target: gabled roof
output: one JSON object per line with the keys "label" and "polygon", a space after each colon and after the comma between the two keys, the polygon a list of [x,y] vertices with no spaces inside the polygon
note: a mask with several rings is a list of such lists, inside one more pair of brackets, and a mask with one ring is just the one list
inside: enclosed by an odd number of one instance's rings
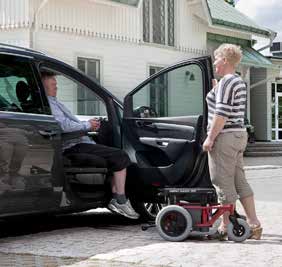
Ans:
{"label": "gabled roof", "polygon": [[206,0],[211,19],[212,25],[217,25],[229,28],[241,30],[270,37],[271,35],[271,31],[258,25],[251,19],[223,0]]}

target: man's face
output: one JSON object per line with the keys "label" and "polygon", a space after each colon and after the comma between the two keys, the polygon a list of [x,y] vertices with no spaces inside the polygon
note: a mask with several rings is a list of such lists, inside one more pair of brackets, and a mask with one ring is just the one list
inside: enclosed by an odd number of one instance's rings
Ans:
{"label": "man's face", "polygon": [[43,84],[47,95],[50,96],[56,97],[57,93],[57,84],[56,77],[54,76],[49,76],[51,77],[46,77],[42,79]]}

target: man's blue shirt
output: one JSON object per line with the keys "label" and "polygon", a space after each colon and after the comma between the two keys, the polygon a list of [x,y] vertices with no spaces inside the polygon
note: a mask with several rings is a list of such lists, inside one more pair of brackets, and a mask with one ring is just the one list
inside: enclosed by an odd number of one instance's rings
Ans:
{"label": "man's blue shirt", "polygon": [[[85,131],[90,131],[91,129],[91,124],[87,121],[81,121],[71,113],[71,112],[65,105],[58,101],[56,97],[48,96],[48,98],[50,106],[52,113],[55,118],[59,123],[63,131],[64,132]],[[71,147],[79,143],[87,143],[94,144],[96,143],[87,136],[77,138],[73,139],[64,142],[63,145],[63,149],[66,149]]]}

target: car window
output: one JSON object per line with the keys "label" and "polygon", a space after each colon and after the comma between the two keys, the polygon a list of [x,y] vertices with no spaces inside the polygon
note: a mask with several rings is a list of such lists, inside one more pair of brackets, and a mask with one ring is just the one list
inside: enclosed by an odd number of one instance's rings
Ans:
{"label": "car window", "polygon": [[87,120],[93,117],[107,117],[106,105],[98,96],[95,92],[83,84],[76,80],[68,76],[63,73],[50,69],[42,68],[41,71],[44,70],[50,71],[56,74],[57,88],[57,99],[62,103],[70,110],[72,114],[76,115],[79,119],[83,120]]}
{"label": "car window", "polygon": [[203,114],[203,76],[201,68],[195,64],[191,64],[160,74],[151,80],[133,95],[133,111],[134,117],[164,117],[187,116]]}
{"label": "car window", "polygon": [[27,59],[19,57],[13,56],[4,55],[0,55],[0,110],[3,111],[17,112],[30,113],[43,113],[43,110],[40,96],[31,65],[30,64]]}

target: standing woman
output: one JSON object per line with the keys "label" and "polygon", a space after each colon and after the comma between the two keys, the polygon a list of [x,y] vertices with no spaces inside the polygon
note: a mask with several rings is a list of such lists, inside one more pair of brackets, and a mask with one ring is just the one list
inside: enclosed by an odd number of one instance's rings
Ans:
{"label": "standing woman", "polygon": [[[206,98],[208,109],[208,134],[203,146],[204,151],[208,151],[209,169],[212,182],[217,191],[219,202],[223,204],[234,204],[239,197],[247,216],[247,221],[252,230],[252,239],[261,239],[262,228],[255,211],[254,195],[252,190],[245,177],[245,173],[243,167],[243,155],[247,142],[247,134],[244,122],[247,95],[246,86],[240,76],[235,73],[235,69],[241,60],[242,54],[240,47],[232,44],[222,44],[214,52],[215,58],[214,65],[216,74],[222,77],[218,83],[214,80],[212,89],[208,94]],[[222,234],[226,234],[229,221],[229,214],[225,213],[218,231]]]}

